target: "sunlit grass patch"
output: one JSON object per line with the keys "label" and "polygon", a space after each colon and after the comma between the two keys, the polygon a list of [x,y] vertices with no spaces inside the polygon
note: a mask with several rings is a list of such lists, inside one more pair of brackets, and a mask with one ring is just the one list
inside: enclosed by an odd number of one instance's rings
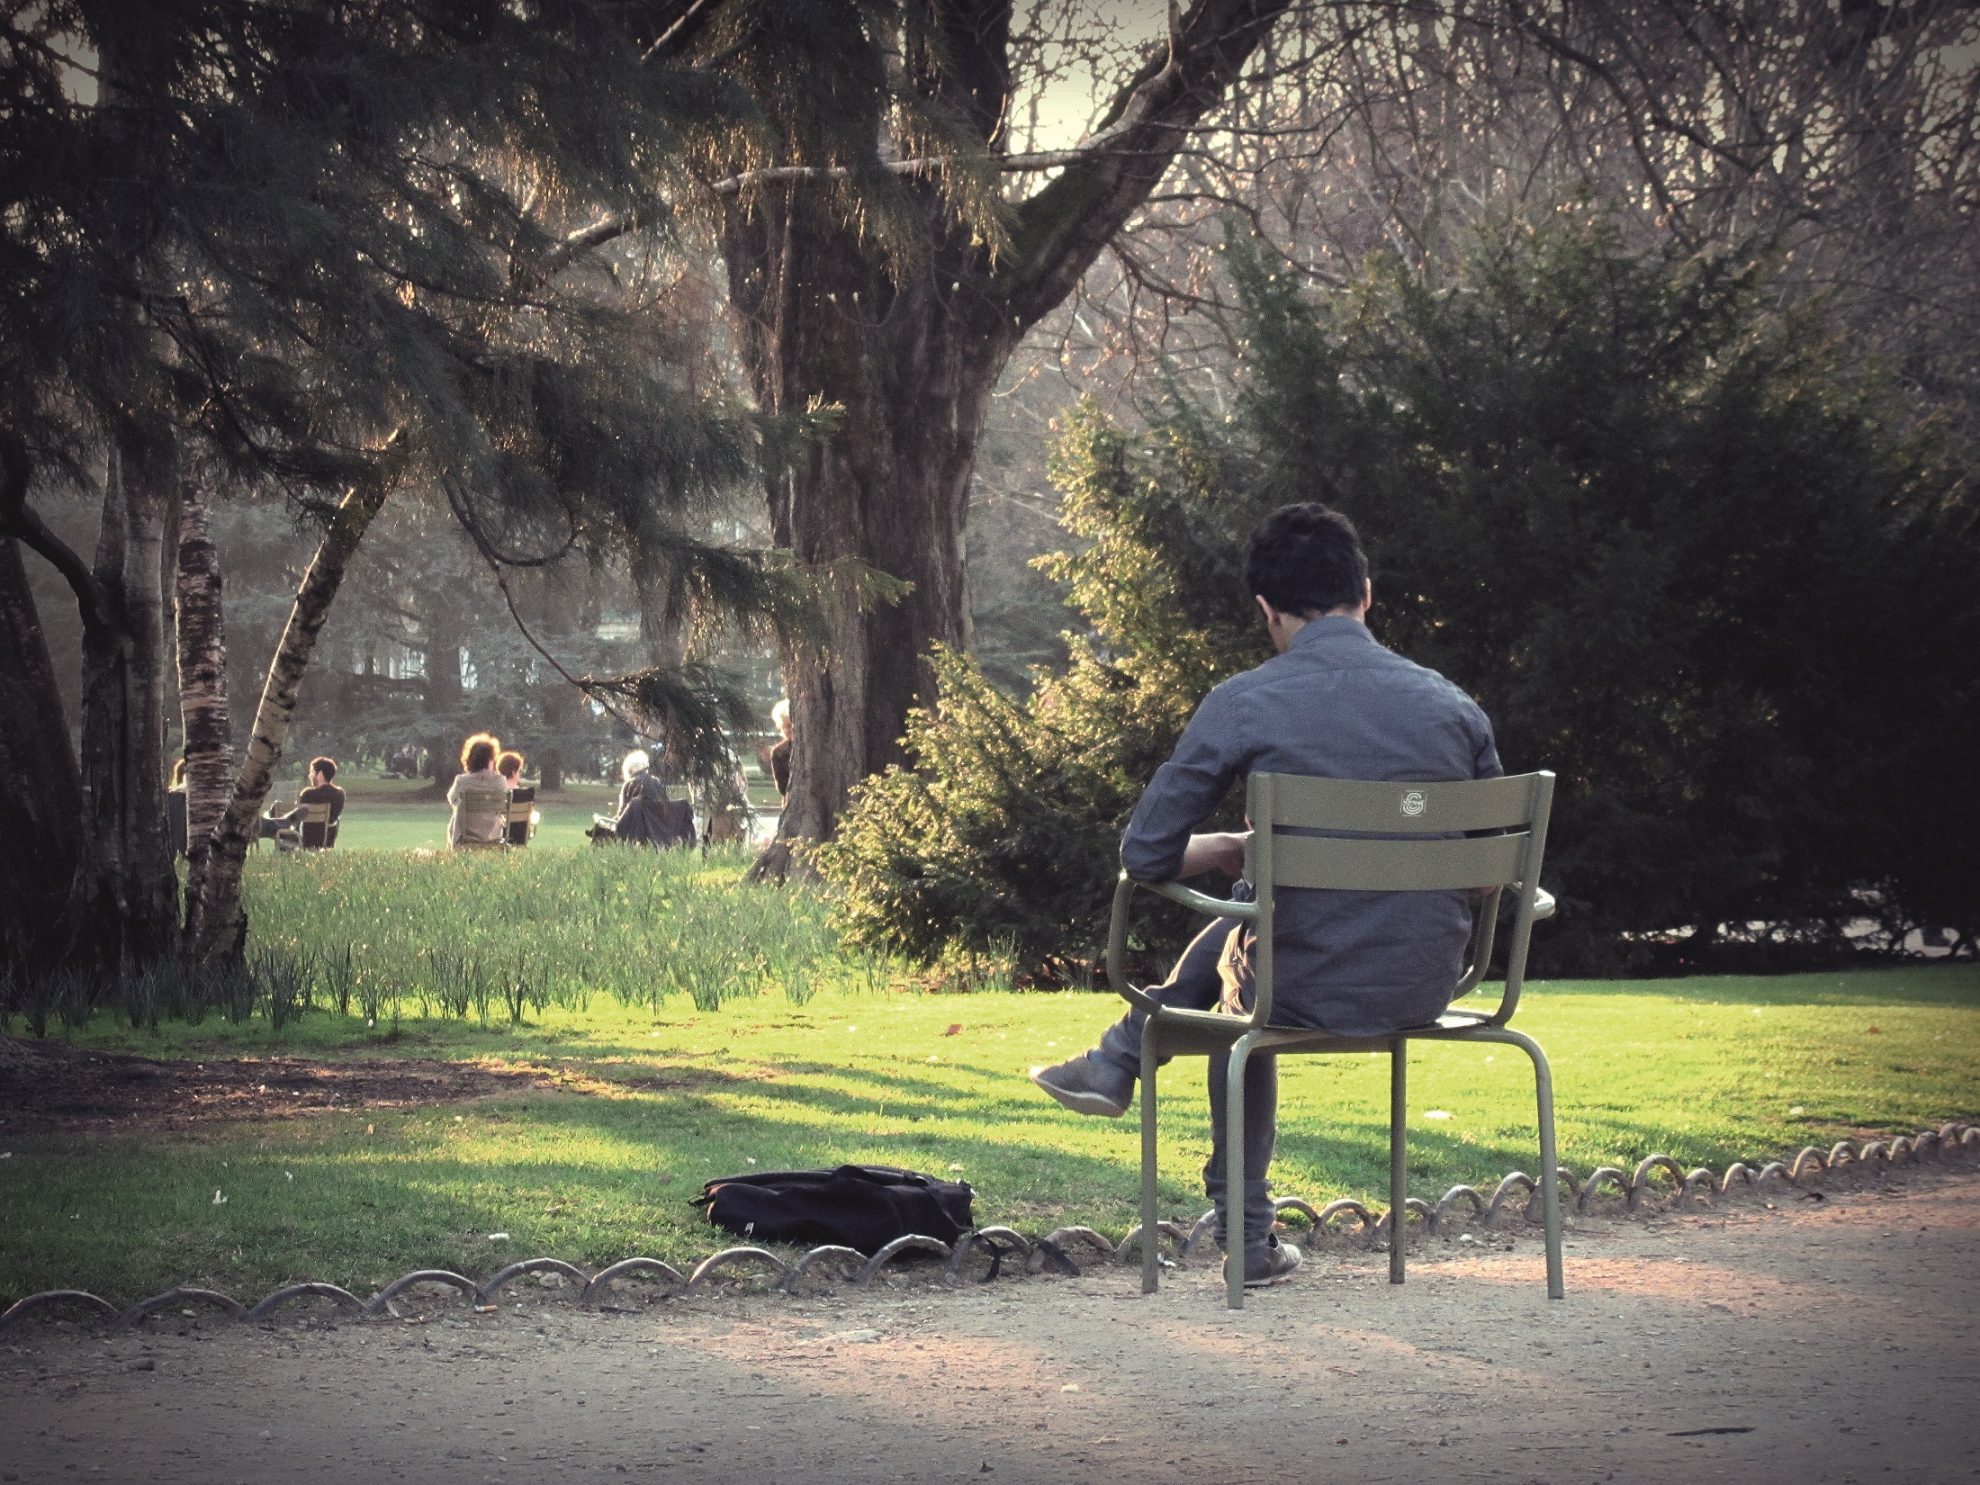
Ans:
{"label": "sunlit grass patch", "polygon": [[[520,1027],[408,1016],[391,1042],[377,1029],[315,1011],[275,1036],[265,1022],[164,1026],[155,1036],[99,1021],[84,1041],[197,1058],[242,1054],[417,1055],[544,1069],[560,1086],[425,1107],[204,1126],[183,1134],[0,1137],[0,1304],[32,1289],[82,1284],[126,1301],[186,1281],[250,1295],[305,1276],[364,1287],[426,1264],[483,1276],[513,1258],[548,1253],[590,1266],[640,1252],[687,1264],[728,1240],[688,1204],[706,1179],[733,1172],[874,1160],[970,1180],[979,1219],[1036,1231],[1077,1220],[1118,1236],[1133,1222],[1138,1145],[1135,1121],[1076,1118],[1039,1095],[1023,1070],[1087,1046],[1119,1009],[1110,995],[870,990],[843,974],[802,1007],[767,993],[700,1011],[682,994],[653,1006],[608,995],[530,1015]],[[1980,1113],[1980,970],[1923,967],[1862,973],[1644,983],[1553,982],[1532,986],[1519,1022],[1548,1048],[1556,1070],[1562,1162],[1581,1172],[1659,1152],[1710,1166]],[[1535,1164],[1530,1074],[1512,1049],[1420,1047],[1411,1060],[1413,1191],[1428,1198]],[[1289,1059],[1284,1068],[1276,1189],[1318,1201],[1348,1194],[1385,1205],[1386,1063],[1379,1058]],[[1198,1174],[1209,1147],[1200,1062],[1177,1062],[1165,1076],[1163,1204],[1170,1215],[1191,1220],[1204,1208]],[[800,894],[767,894],[794,915],[809,910]]]}

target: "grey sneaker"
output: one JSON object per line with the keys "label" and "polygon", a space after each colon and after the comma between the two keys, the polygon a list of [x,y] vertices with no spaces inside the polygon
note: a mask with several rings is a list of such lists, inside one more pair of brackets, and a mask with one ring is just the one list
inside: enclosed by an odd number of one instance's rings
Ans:
{"label": "grey sneaker", "polygon": [[1115,1118],[1125,1113],[1133,1096],[1135,1076],[1090,1051],[1062,1063],[1047,1067],[1032,1067],[1029,1078],[1063,1106],[1077,1113]]}
{"label": "grey sneaker", "polygon": [[[1289,1278],[1302,1262],[1302,1252],[1296,1245],[1281,1241],[1274,1235],[1265,1247],[1246,1249],[1244,1288],[1257,1288],[1278,1284]],[[1227,1274],[1229,1258],[1225,1260]]]}

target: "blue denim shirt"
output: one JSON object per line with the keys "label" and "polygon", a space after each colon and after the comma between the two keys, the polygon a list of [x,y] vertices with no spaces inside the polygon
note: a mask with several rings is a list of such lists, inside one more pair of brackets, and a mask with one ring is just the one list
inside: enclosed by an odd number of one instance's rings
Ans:
{"label": "blue denim shirt", "polygon": [[[1256,770],[1384,781],[1446,781],[1497,776],[1503,772],[1488,719],[1474,701],[1438,673],[1400,657],[1379,644],[1360,620],[1337,614],[1306,623],[1285,651],[1216,687],[1198,707],[1170,759],[1158,770],[1122,835],[1121,860],[1131,877],[1154,882],[1174,879],[1189,836],[1239,779]],[[1373,1035],[1432,1020],[1446,1008],[1458,979],[1472,923],[1467,894],[1288,890],[1276,904],[1274,1022],[1323,1027],[1346,1035]],[[1234,961],[1249,965],[1239,936]]]}

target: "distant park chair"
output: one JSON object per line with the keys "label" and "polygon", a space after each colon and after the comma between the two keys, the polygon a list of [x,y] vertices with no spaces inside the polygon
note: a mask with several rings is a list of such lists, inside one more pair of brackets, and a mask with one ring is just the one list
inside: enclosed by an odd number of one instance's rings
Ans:
{"label": "distant park chair", "polygon": [[[1118,992],[1148,1013],[1141,1042],[1143,1292],[1158,1288],[1156,1072],[1172,1056],[1227,1057],[1226,1190],[1229,1194],[1227,1248],[1233,1256],[1244,1253],[1244,1093],[1248,1060],[1254,1054],[1387,1053],[1391,1059],[1390,1142],[1390,1280],[1403,1283],[1407,1184],[1405,1091],[1407,1044],[1415,1040],[1490,1042],[1518,1047],[1534,1065],[1548,1294],[1564,1295],[1550,1068],[1538,1043],[1506,1026],[1519,1002],[1532,923],[1553,913],[1553,899],[1538,886],[1555,775],[1541,772],[1508,778],[1442,783],[1352,781],[1257,773],[1249,778],[1247,814],[1253,826],[1247,873],[1257,892],[1254,903],[1222,901],[1172,883],[1140,883],[1122,874],[1115,896],[1107,954],[1109,980]],[[1316,1029],[1273,1026],[1273,922],[1276,894],[1285,889],[1369,891],[1479,891],[1469,963],[1454,990],[1454,999],[1477,986],[1492,958],[1501,897],[1512,893],[1504,994],[1492,1010],[1448,1010],[1433,1023],[1375,1037],[1350,1037]],[[1210,916],[1248,919],[1255,927],[1256,998],[1248,1015],[1165,1007],[1124,978],[1130,900],[1138,886]],[[1242,1309],[1244,1264],[1228,1263],[1227,1304]]]}
{"label": "distant park chair", "polygon": [[336,847],[340,823],[332,818],[332,806],[328,803],[313,803],[304,806],[299,817],[295,822],[301,850],[322,850]]}
{"label": "distant park chair", "polygon": [[521,787],[509,791],[507,813],[508,827],[507,844],[513,847],[527,847],[535,833],[540,816],[534,805],[536,791],[534,787]]}
{"label": "distant park chair", "polygon": [[339,826],[331,817],[331,805],[327,803],[305,804],[287,816],[262,816],[263,839],[270,835],[269,826],[274,826],[272,833],[280,851],[332,849],[336,843]]}
{"label": "distant park chair", "polygon": [[454,842],[454,849],[461,850],[506,849],[510,842],[511,819],[507,794],[476,792],[464,796],[461,803],[461,837]]}

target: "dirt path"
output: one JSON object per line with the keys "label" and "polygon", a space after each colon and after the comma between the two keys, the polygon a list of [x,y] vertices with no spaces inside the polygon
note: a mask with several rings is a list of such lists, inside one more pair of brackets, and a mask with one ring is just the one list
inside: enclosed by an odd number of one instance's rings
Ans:
{"label": "dirt path", "polygon": [[938,1481],[1072,1485],[1089,1480],[1594,1481],[1969,1481],[1980,1470],[1980,1174],[1918,1173],[1888,1187],[1645,1222],[1591,1222],[1569,1233],[1566,1301],[1545,1301],[1538,1241],[1522,1237],[1510,1251],[1427,1253],[1397,1291],[1374,1256],[1321,1257],[1234,1317],[1222,1309],[1215,1267],[1197,1262],[1145,1298],[1131,1269],[1090,1267],[1082,1277],[1009,1280],[942,1293],[917,1282],[891,1292],[792,1300],[760,1294],[663,1303],[634,1313],[582,1315],[549,1295],[481,1317],[439,1303],[423,1321],[251,1328],[176,1316],[131,1333],[39,1325],[0,1343],[0,1480],[577,1482],[637,1478],[753,1482]]}
{"label": "dirt path", "polygon": [[19,1064],[0,1069],[0,1135],[190,1129],[216,1123],[301,1117],[325,1112],[420,1107],[507,1092],[571,1086],[573,1075],[549,1069],[496,1063],[397,1058],[342,1062],[286,1057],[166,1060],[80,1048],[52,1040],[11,1043]]}

